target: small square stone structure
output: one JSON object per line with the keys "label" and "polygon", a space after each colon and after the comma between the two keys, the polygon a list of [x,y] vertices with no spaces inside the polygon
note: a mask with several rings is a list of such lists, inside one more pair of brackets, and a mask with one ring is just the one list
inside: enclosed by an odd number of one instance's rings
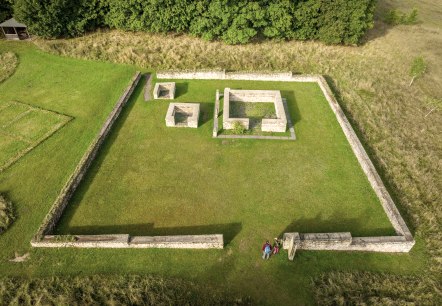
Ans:
{"label": "small square stone structure", "polygon": [[287,119],[281,95],[279,90],[233,90],[229,88],[225,88],[224,93],[223,118],[223,129],[234,129],[234,122],[240,122],[245,129],[249,129],[249,118],[230,118],[230,101],[247,102],[251,103],[266,102],[274,103],[277,119],[262,119],[261,130],[265,132],[286,132],[287,128]]}
{"label": "small square stone structure", "polygon": [[170,103],[168,109],[165,119],[166,123],[166,126],[171,127],[183,127],[198,128],[198,124],[200,109],[200,103]]}
{"label": "small square stone structure", "polygon": [[156,83],[154,89],[153,93],[154,95],[154,99],[174,99],[175,97],[175,93],[176,87],[175,82],[166,82],[164,83]]}

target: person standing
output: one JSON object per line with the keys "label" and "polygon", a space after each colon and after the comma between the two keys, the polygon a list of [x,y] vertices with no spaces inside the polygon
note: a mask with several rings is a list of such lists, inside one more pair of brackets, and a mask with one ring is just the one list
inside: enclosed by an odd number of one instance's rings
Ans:
{"label": "person standing", "polygon": [[272,249],[270,244],[269,241],[266,241],[264,245],[262,247],[262,258],[265,260],[270,258],[270,256]]}
{"label": "person standing", "polygon": [[277,238],[273,239],[275,240],[273,246],[273,253],[274,255],[279,253],[280,245],[279,239]]}

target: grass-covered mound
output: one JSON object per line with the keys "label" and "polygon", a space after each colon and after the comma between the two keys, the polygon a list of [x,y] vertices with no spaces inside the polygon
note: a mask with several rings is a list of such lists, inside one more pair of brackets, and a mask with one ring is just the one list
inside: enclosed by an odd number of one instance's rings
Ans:
{"label": "grass-covered mound", "polygon": [[60,277],[24,279],[15,277],[0,279],[0,300],[3,305],[243,305],[250,304],[249,299],[237,299],[212,289],[202,288],[190,282],[174,279],[165,279],[157,277],[135,276],[108,276],[96,275],[89,277]]}
{"label": "grass-covered mound", "polygon": [[14,212],[12,204],[4,195],[0,194],[0,234],[7,230],[14,220],[15,219]]}
{"label": "grass-covered mound", "polygon": [[3,52],[5,53],[0,53],[0,83],[9,78],[14,72],[18,64],[18,59],[16,55],[12,52]]}

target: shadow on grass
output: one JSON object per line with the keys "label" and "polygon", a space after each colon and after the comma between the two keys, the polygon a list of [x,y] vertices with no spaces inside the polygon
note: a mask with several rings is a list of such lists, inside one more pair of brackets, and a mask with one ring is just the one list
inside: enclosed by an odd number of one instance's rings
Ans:
{"label": "shadow on grass", "polygon": [[176,83],[176,87],[175,98],[176,99],[181,96],[187,93],[188,91],[188,82],[179,82],[181,83]]}
{"label": "shadow on grass", "polygon": [[119,133],[135,104],[135,103],[139,96],[143,94],[144,90],[144,82],[139,82],[129,100],[121,112],[119,116],[101,147],[99,149],[96,156],[85,175],[85,176],[70,200],[66,208],[56,226],[55,232],[57,232],[58,227],[65,228],[63,224],[68,224],[74,215],[79,206],[98,172],[110,149],[117,138]]}
{"label": "shadow on grass", "polygon": [[214,104],[212,103],[207,103],[201,102],[200,105],[200,115],[199,120],[198,127],[202,127],[203,126],[213,119],[214,114],[213,112]]}
{"label": "shadow on grass", "polygon": [[294,91],[281,91],[282,98],[286,98],[287,102],[288,111],[290,115],[293,126],[294,126],[302,119],[297,103],[295,96],[293,92]]}
{"label": "shadow on grass", "polygon": [[351,114],[348,110],[343,102],[342,96],[338,88],[331,77],[326,74],[324,77],[335,96],[345,115],[349,121],[352,127],[359,139],[361,143],[374,165],[376,170],[381,178],[386,188],[393,200],[400,213],[413,235],[415,231],[415,227],[411,221],[411,217],[409,213],[404,209],[402,203],[401,205],[398,196],[400,191],[398,190],[389,182],[386,169],[382,165],[379,161],[377,156],[373,148],[369,145],[360,129],[357,121],[355,121]]}
{"label": "shadow on grass", "polygon": [[219,234],[223,234],[224,238],[224,244],[227,245],[235,238],[242,229],[242,223],[215,224],[211,225],[190,226],[172,227],[160,227],[156,228],[153,223],[141,223],[139,224],[116,225],[100,226],[74,226],[69,228],[69,233],[78,235],[83,234],[87,235],[96,234],[128,234],[132,236],[157,236],[180,235],[198,235]]}
{"label": "shadow on grass", "polygon": [[384,228],[368,228],[362,229],[364,221],[363,217],[359,218],[347,218],[340,213],[335,212],[332,216],[325,218],[319,212],[315,217],[307,218],[300,218],[293,221],[280,233],[278,237],[282,237],[284,233],[289,232],[312,233],[320,233],[343,232],[350,232],[353,237],[370,236],[384,236],[395,235],[394,227]]}

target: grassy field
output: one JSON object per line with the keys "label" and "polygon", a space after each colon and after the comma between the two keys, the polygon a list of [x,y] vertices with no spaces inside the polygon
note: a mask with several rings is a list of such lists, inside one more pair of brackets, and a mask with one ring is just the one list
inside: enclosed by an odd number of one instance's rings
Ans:
{"label": "grassy field", "polygon": [[[340,103],[353,123],[394,198],[417,238],[425,240],[425,250],[430,259],[424,271],[427,277],[403,278],[402,282],[409,286],[397,286],[399,279],[384,273],[380,277],[392,292],[401,289],[403,294],[417,300],[420,293],[413,284],[418,283],[430,292],[429,299],[439,297],[442,290],[442,232],[440,220],[442,216],[442,151],[442,63],[441,59],[442,31],[442,0],[380,0],[377,7],[375,27],[368,33],[362,46],[358,47],[327,46],[314,42],[281,42],[269,41],[243,46],[227,46],[218,42],[206,42],[186,36],[174,35],[169,36],[140,33],[122,33],[117,31],[97,33],[72,40],[36,41],[37,45],[44,50],[56,54],[121,63],[130,63],[153,68],[223,68],[235,70],[291,70],[295,72],[324,74],[334,84]],[[392,26],[383,22],[385,14],[392,8],[408,14],[414,8],[418,9],[418,24],[411,26]],[[410,86],[410,70],[413,59],[421,55],[428,64],[427,72]],[[367,290],[371,287],[376,276],[371,277],[358,275]],[[346,290],[351,293],[351,282],[347,282],[338,290],[338,285],[334,286],[337,297]],[[329,282],[344,283],[331,274]],[[352,273],[348,273],[348,279],[353,279]],[[326,276],[321,279],[328,285]]]}
{"label": "grassy field", "polygon": [[71,118],[67,116],[39,108],[26,104],[12,101],[10,102],[4,102],[0,101],[0,133],[1,137],[0,144],[0,171],[2,171],[18,160],[35,147],[54,133],[69,121]]}
{"label": "grassy field", "polygon": [[18,59],[14,53],[12,52],[4,52],[0,53],[0,83],[2,82],[11,76],[14,72],[18,64]]}
{"label": "grassy field", "polygon": [[[355,126],[417,239],[417,244],[410,253],[401,255],[323,252],[300,252],[295,262],[290,263],[282,256],[265,264],[237,255],[234,249],[228,248],[224,251],[204,252],[154,250],[150,253],[140,250],[47,250],[32,250],[29,261],[20,264],[8,262],[16,251],[22,254],[30,250],[29,242],[69,174],[73,169],[132,74],[134,67],[81,61],[47,55],[26,44],[0,42],[0,52],[15,51],[20,61],[17,72],[0,86],[0,101],[5,102],[15,100],[73,116],[74,120],[43,143],[0,176],[0,192],[6,192],[17,208],[19,217],[16,223],[0,237],[0,274],[25,276],[78,275],[135,273],[178,277],[204,284],[219,286],[253,296],[259,302],[310,304],[314,294],[321,304],[340,303],[346,300],[356,303],[402,303],[431,304],[440,299],[442,288],[442,231],[441,226],[442,202],[442,113],[440,105],[442,94],[441,27],[442,1],[387,0],[379,2],[375,28],[367,34],[365,45],[358,47],[325,46],[314,42],[266,42],[243,46],[226,46],[217,42],[210,43],[184,36],[166,36],[137,33],[103,32],[72,40],[37,41],[39,47],[51,53],[118,63],[134,64],[151,69],[164,68],[207,68],[218,67],[236,70],[291,70],[297,72],[326,74],[334,84],[340,102]],[[418,7],[420,24],[413,26],[390,26],[381,22],[386,10],[395,8],[408,13],[414,7]],[[415,56],[423,56],[428,64],[428,71],[410,87],[410,66]],[[134,100],[128,117],[138,105]],[[70,84],[64,81],[67,73]]]}
{"label": "grassy field", "polygon": [[[194,230],[206,230],[205,225],[220,222],[222,226],[215,231],[229,229],[231,243],[223,250],[113,250],[31,249],[29,242],[64,183],[130,79],[136,67],[70,59],[46,54],[25,43],[0,42],[0,51],[13,50],[21,61],[14,75],[0,85],[1,101],[18,101],[68,115],[75,119],[0,175],[0,191],[5,192],[17,208],[18,218],[11,228],[0,237],[0,274],[6,276],[50,276],[55,275],[136,274],[178,278],[227,290],[233,294],[249,295],[258,303],[313,303],[312,278],[332,270],[389,272],[401,275],[419,274],[425,267],[426,257],[420,238],[410,254],[385,254],[318,252],[299,252],[295,262],[289,262],[284,254],[264,263],[260,258],[261,239],[270,238],[286,229],[298,216],[289,217],[275,207],[267,205],[259,216],[265,224],[251,223],[256,209],[241,205],[229,208],[238,216],[247,216],[242,220],[228,217],[218,208],[219,219],[199,198],[200,207],[211,220],[193,220],[192,212],[183,206],[176,218],[181,224],[158,224],[165,221],[155,219],[155,227],[146,227],[152,232],[170,231],[170,227],[179,227],[182,232],[192,225]],[[278,142],[223,141],[210,139],[210,121],[213,108],[215,85],[207,82],[208,90],[194,90],[195,84],[189,81],[186,90],[179,90],[178,100],[201,101],[203,110],[202,125],[198,130],[186,129],[164,129],[164,118],[167,102],[141,102],[141,85],[137,89],[134,96],[106,145],[110,160],[101,155],[88,180],[92,182],[90,191],[98,186],[100,175],[104,174],[113,180],[105,188],[119,197],[111,203],[118,203],[126,194],[117,186],[125,184],[141,171],[139,166],[153,160],[160,160],[162,166],[168,162],[167,175],[158,182],[153,182],[146,172],[146,183],[138,181],[130,186],[139,188],[144,197],[151,183],[164,194],[178,174],[173,171],[177,161],[185,162],[183,156],[192,152],[185,140],[177,137],[184,134],[198,146],[221,157],[213,164],[214,170],[230,160],[235,164],[234,155],[240,150],[245,154],[237,156],[250,166],[246,159],[255,147],[264,146],[256,165],[267,168],[269,150],[275,150],[281,154],[285,151],[288,159],[293,160],[309,154],[319,154],[325,163],[330,161],[320,153],[303,150],[297,142],[285,143],[281,149]],[[330,140],[325,140],[322,149],[329,148],[338,160],[343,154],[348,161],[339,172],[348,174],[357,182],[351,182],[352,191],[365,193],[374,206],[364,208],[382,213],[363,177],[352,173],[360,171],[328,107],[316,86],[312,85],[299,88],[280,87],[291,104],[292,117],[305,145],[320,148],[313,133],[330,129]],[[305,228],[354,230],[354,233],[391,233],[386,219],[364,219],[355,212],[356,221],[338,216],[346,221],[342,225],[337,222],[333,210],[339,207],[336,197],[349,200],[347,196],[332,192],[330,200],[336,203],[320,216],[314,216],[303,207],[306,218],[298,217]],[[202,166],[215,157],[200,151],[200,163],[188,166],[192,174],[210,172]],[[168,153],[160,157],[155,149],[178,140],[188,152],[179,153],[165,148]],[[134,163],[125,163],[118,149],[145,152],[152,146],[152,156],[140,154],[132,157]],[[333,161],[333,169],[321,163],[316,175],[321,178],[334,177],[338,161]],[[137,202],[136,188],[131,188],[127,200],[144,211],[143,203]],[[30,251],[30,259],[22,263],[9,262],[16,252],[21,255]],[[318,111],[324,111],[325,119],[321,122],[313,122],[309,114],[316,116]],[[111,224],[127,226],[132,221],[115,218]],[[112,160],[124,172],[121,176],[113,175]],[[171,137],[154,143],[150,137],[160,137],[163,133]],[[194,189],[181,183],[187,194],[197,195]],[[123,133],[133,138],[126,139],[128,148],[121,147]],[[210,199],[214,194],[205,187],[202,195]],[[247,193],[241,192],[237,197],[247,204]],[[325,196],[312,194],[310,200],[316,202]],[[109,224],[110,213],[103,217],[102,225]],[[87,213],[88,208],[79,204],[77,211]],[[297,179],[296,173],[286,173],[285,178]],[[320,188],[327,192],[335,188],[325,184]],[[256,201],[260,205],[271,200],[265,197]],[[162,216],[175,214],[173,210],[162,211]],[[86,197],[92,194],[83,187],[81,191]],[[163,170],[158,165],[151,165],[153,171]],[[279,162],[281,167],[300,167]],[[290,196],[282,201],[300,201]],[[345,205],[353,207],[357,203],[350,200]],[[292,149],[299,146],[299,157]],[[249,87],[256,88],[256,83],[246,83]],[[285,180],[280,188],[288,190]],[[237,171],[232,166],[223,171]],[[99,219],[99,214],[93,212],[95,221]],[[246,170],[252,175],[254,167]],[[245,86],[234,82],[228,85]],[[260,180],[268,180],[261,173]],[[221,180],[215,174],[213,180]],[[152,118],[161,123],[157,126]],[[66,83],[66,75],[71,76]],[[103,205],[97,201],[93,205]]]}
{"label": "grassy field", "polygon": [[[197,81],[188,80],[177,82],[177,102],[201,102],[200,126],[199,130],[170,128],[165,126],[164,119],[169,103],[163,100],[145,103],[142,94],[136,95],[103,150],[97,161],[70,205],[59,227],[59,234],[84,234],[127,233],[134,235],[209,234],[222,233],[236,256],[247,257],[252,262],[260,259],[255,254],[264,240],[279,236],[288,231],[315,232],[351,231],[355,236],[394,235],[394,231],[358,163],[333,113],[316,83]],[[211,139],[215,90],[227,88],[282,90],[283,97],[287,98],[292,117],[296,123],[298,141],[229,140]]]}

